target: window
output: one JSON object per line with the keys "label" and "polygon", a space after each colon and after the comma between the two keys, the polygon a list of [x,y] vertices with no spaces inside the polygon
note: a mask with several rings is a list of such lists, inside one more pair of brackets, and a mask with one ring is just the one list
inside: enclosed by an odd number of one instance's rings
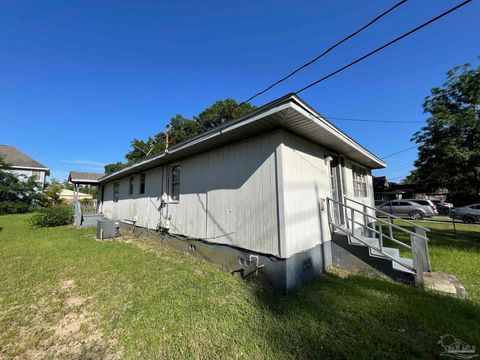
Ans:
{"label": "window", "polygon": [[396,206],[412,206],[412,204],[408,202],[402,201],[404,202],[398,202],[398,205]]}
{"label": "window", "polygon": [[119,198],[119,183],[117,182],[116,181],[113,185],[113,200],[114,202],[118,202]]}
{"label": "window", "polygon": [[178,165],[172,167],[171,190],[171,196],[172,200],[177,201],[179,200],[180,188],[180,166]]}
{"label": "window", "polygon": [[139,192],[140,194],[144,194],[145,192],[145,182],[146,176],[143,172],[140,176],[140,187]]}
{"label": "window", "polygon": [[431,206],[429,202],[430,201],[424,200],[415,200],[414,202],[420,205],[427,206]]}
{"label": "window", "polygon": [[129,194],[132,195],[134,190],[134,176],[131,176],[129,179]]}
{"label": "window", "polygon": [[363,168],[354,165],[352,166],[353,178],[354,196],[357,197],[367,197],[367,170]]}
{"label": "window", "polygon": [[38,170],[32,170],[32,175],[31,175],[34,180],[38,182],[41,181],[41,176],[42,172]]}

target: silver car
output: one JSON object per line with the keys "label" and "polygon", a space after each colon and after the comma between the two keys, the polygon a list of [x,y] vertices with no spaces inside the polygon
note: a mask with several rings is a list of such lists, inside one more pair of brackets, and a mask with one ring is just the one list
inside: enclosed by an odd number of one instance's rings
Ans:
{"label": "silver car", "polygon": [[464,220],[463,221],[468,224],[473,224],[479,222],[480,222],[480,204],[473,204],[467,206],[451,209],[449,215],[452,218]]}
{"label": "silver car", "polygon": [[[385,203],[377,207],[377,209],[400,217],[404,217],[407,216],[413,220],[422,220],[423,218],[436,216],[437,214],[436,210],[433,204],[423,205],[416,202],[417,201],[400,199],[401,200],[393,200]],[[380,212],[376,215],[382,215]]]}

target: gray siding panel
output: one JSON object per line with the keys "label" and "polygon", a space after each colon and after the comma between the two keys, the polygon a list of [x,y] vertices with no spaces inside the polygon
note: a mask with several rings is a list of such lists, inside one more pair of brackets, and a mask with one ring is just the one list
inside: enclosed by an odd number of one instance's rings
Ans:
{"label": "gray siding panel", "polygon": [[146,195],[138,194],[140,174],[135,175],[135,190],[133,196],[128,194],[129,176],[118,180],[120,187],[120,198],[118,202],[113,203],[113,182],[105,184],[103,211],[106,217],[124,220],[137,218],[139,226],[157,227],[160,222],[160,198],[163,192],[170,193],[171,166],[179,164],[181,168],[180,195],[178,202],[168,201],[168,214],[171,218],[171,233],[207,240],[211,242],[230,245],[279,256],[277,213],[277,203],[275,151],[282,140],[281,131],[275,131],[237,143],[232,144],[174,162],[164,167],[159,167],[146,171]]}

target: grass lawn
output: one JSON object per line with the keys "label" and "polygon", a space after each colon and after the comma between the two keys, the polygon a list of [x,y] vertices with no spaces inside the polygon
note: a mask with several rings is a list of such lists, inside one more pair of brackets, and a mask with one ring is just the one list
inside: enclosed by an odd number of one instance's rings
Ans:
{"label": "grass lawn", "polygon": [[451,272],[462,280],[471,296],[470,300],[461,300],[382,280],[355,276],[345,279],[322,277],[287,297],[272,290],[233,276],[216,266],[172,250],[149,240],[99,242],[94,239],[94,230],[65,227],[46,229],[32,229],[27,222],[29,215],[0,216],[0,351],[0,359],[15,358],[182,358],[356,358],[438,358],[442,350],[438,342],[441,335],[451,334],[480,349],[480,297],[478,284],[480,280],[480,226],[466,228],[460,236],[444,235],[440,226],[431,234],[430,251],[434,270]]}

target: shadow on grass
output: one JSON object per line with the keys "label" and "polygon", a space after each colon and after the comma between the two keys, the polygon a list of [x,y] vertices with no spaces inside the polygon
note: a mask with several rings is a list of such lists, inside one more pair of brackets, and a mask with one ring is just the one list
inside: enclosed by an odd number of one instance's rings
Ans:
{"label": "shadow on grass", "polygon": [[475,303],[420,290],[416,288],[377,279],[361,277],[351,277],[344,279],[329,277],[322,277],[303,287],[294,293],[286,296],[274,291],[259,287],[256,295],[260,306],[268,310],[276,318],[275,327],[263,323],[259,331],[287,357],[300,358],[414,358],[437,358],[443,349],[437,343],[441,335],[450,334],[472,345],[479,345],[480,333],[480,308]]}

